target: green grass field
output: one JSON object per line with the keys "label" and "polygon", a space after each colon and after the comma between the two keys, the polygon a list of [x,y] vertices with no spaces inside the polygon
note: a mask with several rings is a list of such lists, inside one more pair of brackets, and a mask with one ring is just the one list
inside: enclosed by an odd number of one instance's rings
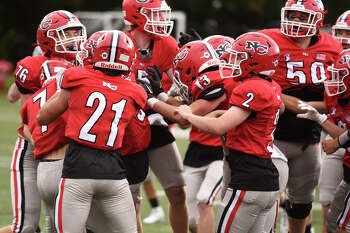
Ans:
{"label": "green grass field", "polygon": [[[11,223],[12,219],[12,213],[10,192],[9,177],[10,175],[9,168],[11,160],[12,151],[17,135],[17,129],[20,123],[19,110],[19,103],[13,104],[7,102],[6,94],[0,94],[0,178],[0,228]],[[163,222],[149,225],[144,224],[144,233],[170,233],[171,229],[167,219]],[[313,224],[316,233],[321,233],[321,213],[320,206],[316,205],[313,211]],[[150,207],[146,197],[145,199],[144,197],[141,212],[142,218],[146,217],[150,212]],[[188,144],[186,139],[177,139],[178,146],[183,156]],[[159,199],[163,208],[167,213],[168,203],[166,197],[160,194]],[[44,219],[42,216],[41,221],[41,226],[44,230]],[[157,182],[158,189],[161,190],[159,183]]]}

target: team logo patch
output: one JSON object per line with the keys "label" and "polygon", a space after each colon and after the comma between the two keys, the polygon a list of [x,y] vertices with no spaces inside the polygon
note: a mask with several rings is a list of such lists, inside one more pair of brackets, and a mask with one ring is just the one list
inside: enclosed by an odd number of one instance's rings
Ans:
{"label": "team logo patch", "polygon": [[256,52],[260,55],[267,54],[268,50],[268,47],[260,44],[260,42],[256,41],[246,41],[246,45],[245,49],[250,50],[254,50],[254,52]]}
{"label": "team logo patch", "polygon": [[188,49],[187,48],[185,49],[178,54],[177,55],[174,60],[174,66],[176,66],[178,62],[182,61],[187,57],[188,53]]}
{"label": "team logo patch", "polygon": [[290,59],[290,54],[286,54],[285,56],[285,60],[288,61],[290,61],[291,57]]}
{"label": "team logo patch", "polygon": [[46,30],[47,29],[51,26],[52,22],[52,21],[53,20],[49,19],[44,21],[40,24],[40,28],[43,30]]}
{"label": "team logo patch", "polygon": [[317,60],[321,60],[325,61],[326,59],[326,55],[325,54],[318,53],[317,52],[316,57]]}

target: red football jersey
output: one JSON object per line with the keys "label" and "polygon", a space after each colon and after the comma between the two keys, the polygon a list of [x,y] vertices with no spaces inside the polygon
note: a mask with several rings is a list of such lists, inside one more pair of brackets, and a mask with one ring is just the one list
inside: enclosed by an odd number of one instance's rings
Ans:
{"label": "red football jersey", "polygon": [[243,81],[239,86],[234,89],[230,98],[230,104],[251,111],[251,115],[241,124],[229,131],[226,136],[226,146],[231,149],[254,155],[263,158],[270,158],[272,153],[273,145],[273,133],[276,127],[282,103],[281,96],[281,87],[273,80],[270,81],[259,78],[251,78]]}
{"label": "red football jersey", "polygon": [[[330,119],[333,123],[346,130],[350,128],[350,103],[346,103],[343,107],[339,104],[337,96],[329,96],[325,93],[325,102],[329,111],[329,117],[330,115],[329,121]],[[344,158],[343,160],[345,165],[350,168],[350,153],[347,149],[345,152]]]}
{"label": "red football jersey", "polygon": [[21,93],[24,94],[34,93],[41,88],[40,75],[41,71],[41,67],[42,65],[48,58],[44,56],[28,56],[18,62],[16,68],[14,72],[15,80],[17,86]]}
{"label": "red football jersey", "polygon": [[283,35],[279,29],[268,29],[260,31],[260,32],[270,36],[278,45],[280,49],[280,56],[279,63],[273,78],[277,83],[281,86],[282,90],[297,88],[303,86],[321,86],[321,93],[322,95],[323,82],[327,77],[326,75],[328,66],[332,65],[337,55],[343,50],[340,42],[335,39],[330,35],[321,31],[318,37],[318,41],[314,44],[305,49],[303,49],[295,44],[295,43],[290,37]]}
{"label": "red football jersey", "polygon": [[121,147],[125,129],[139,107],[143,108],[146,105],[147,95],[143,88],[135,83],[116,76],[108,76],[97,70],[80,67],[75,67],[64,71],[60,86],[65,89],[70,89],[70,96],[68,110],[68,117],[66,129],[66,136],[86,146],[98,149],[109,150],[115,150]]}
{"label": "red football jersey", "polygon": [[[167,36],[163,37],[158,37],[155,39],[153,39],[152,55],[147,58],[142,59],[141,55],[139,51],[136,52],[136,58],[135,63],[132,68],[132,72],[134,73],[135,77],[142,77],[145,73],[148,66],[152,66],[156,65],[160,70],[161,72],[166,72],[168,69],[172,68],[172,64],[175,57],[178,51],[178,45],[175,39],[171,36]],[[163,73],[162,79],[161,81],[163,85],[164,90],[167,91],[170,89],[172,83],[170,79],[166,73]],[[129,31],[124,31],[133,41],[136,46],[136,43]]]}
{"label": "red football jersey", "polygon": [[46,154],[50,152],[63,146],[68,143],[68,138],[64,137],[65,131],[66,117],[66,113],[63,114],[55,120],[48,125],[44,125],[40,126],[37,122],[36,117],[40,109],[47,101],[50,97],[56,93],[57,87],[56,80],[51,80],[29,98],[27,100],[20,110],[21,117],[24,124],[28,125],[29,131],[30,131],[35,144],[34,151],[34,155],[35,159],[40,159],[42,155]]}
{"label": "red football jersey", "polygon": [[144,150],[149,146],[151,138],[151,131],[149,122],[147,117],[145,113],[142,109],[139,109],[135,114],[131,120],[125,131],[125,134],[123,140],[122,146],[120,150],[121,154],[124,155],[134,154],[136,153]]}
{"label": "red football jersey", "polygon": [[[220,104],[215,110],[227,110],[229,107],[229,99],[232,91],[239,83],[233,79],[222,79],[220,75],[219,71],[210,71],[212,72],[207,72],[200,76],[192,83],[191,92],[194,101],[201,99],[207,99],[205,100],[215,99],[223,96],[218,93],[224,91],[227,97],[227,100]],[[196,127],[192,126],[189,139],[191,141],[193,141],[203,145],[212,146],[220,146],[222,145],[220,137],[212,134],[206,133],[197,129]],[[221,96],[216,97],[217,93]]]}

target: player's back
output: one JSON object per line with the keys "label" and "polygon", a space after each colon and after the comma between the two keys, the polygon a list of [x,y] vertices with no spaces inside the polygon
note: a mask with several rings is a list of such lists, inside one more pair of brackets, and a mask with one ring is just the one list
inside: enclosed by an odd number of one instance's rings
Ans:
{"label": "player's back", "polygon": [[68,123],[66,129],[66,136],[84,145],[98,149],[113,150],[120,148],[124,134],[125,128],[136,112],[138,106],[144,107],[147,97],[145,92],[140,86],[121,77],[104,75],[101,71],[79,67],[75,67],[65,71],[61,83],[61,87],[65,89],[70,89],[70,95],[68,117]]}

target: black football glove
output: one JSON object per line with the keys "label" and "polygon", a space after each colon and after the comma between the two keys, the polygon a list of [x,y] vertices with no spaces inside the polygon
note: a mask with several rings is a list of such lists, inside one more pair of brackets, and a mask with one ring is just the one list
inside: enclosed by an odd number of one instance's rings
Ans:
{"label": "black football glove", "polygon": [[152,98],[154,94],[152,89],[150,85],[150,84],[145,81],[138,79],[136,81],[138,85],[142,86],[146,92],[147,94],[147,99],[148,99]]}
{"label": "black football glove", "polygon": [[196,40],[202,40],[201,36],[198,33],[195,29],[191,28],[190,31],[190,33],[180,32],[180,36],[178,45],[180,49],[183,45],[184,45],[188,43],[189,42]]}
{"label": "black football glove", "polygon": [[161,81],[162,75],[162,73],[157,66],[152,66],[154,67],[149,66],[147,69],[148,76],[147,78],[149,81],[154,94],[157,96],[164,91],[162,87]]}

